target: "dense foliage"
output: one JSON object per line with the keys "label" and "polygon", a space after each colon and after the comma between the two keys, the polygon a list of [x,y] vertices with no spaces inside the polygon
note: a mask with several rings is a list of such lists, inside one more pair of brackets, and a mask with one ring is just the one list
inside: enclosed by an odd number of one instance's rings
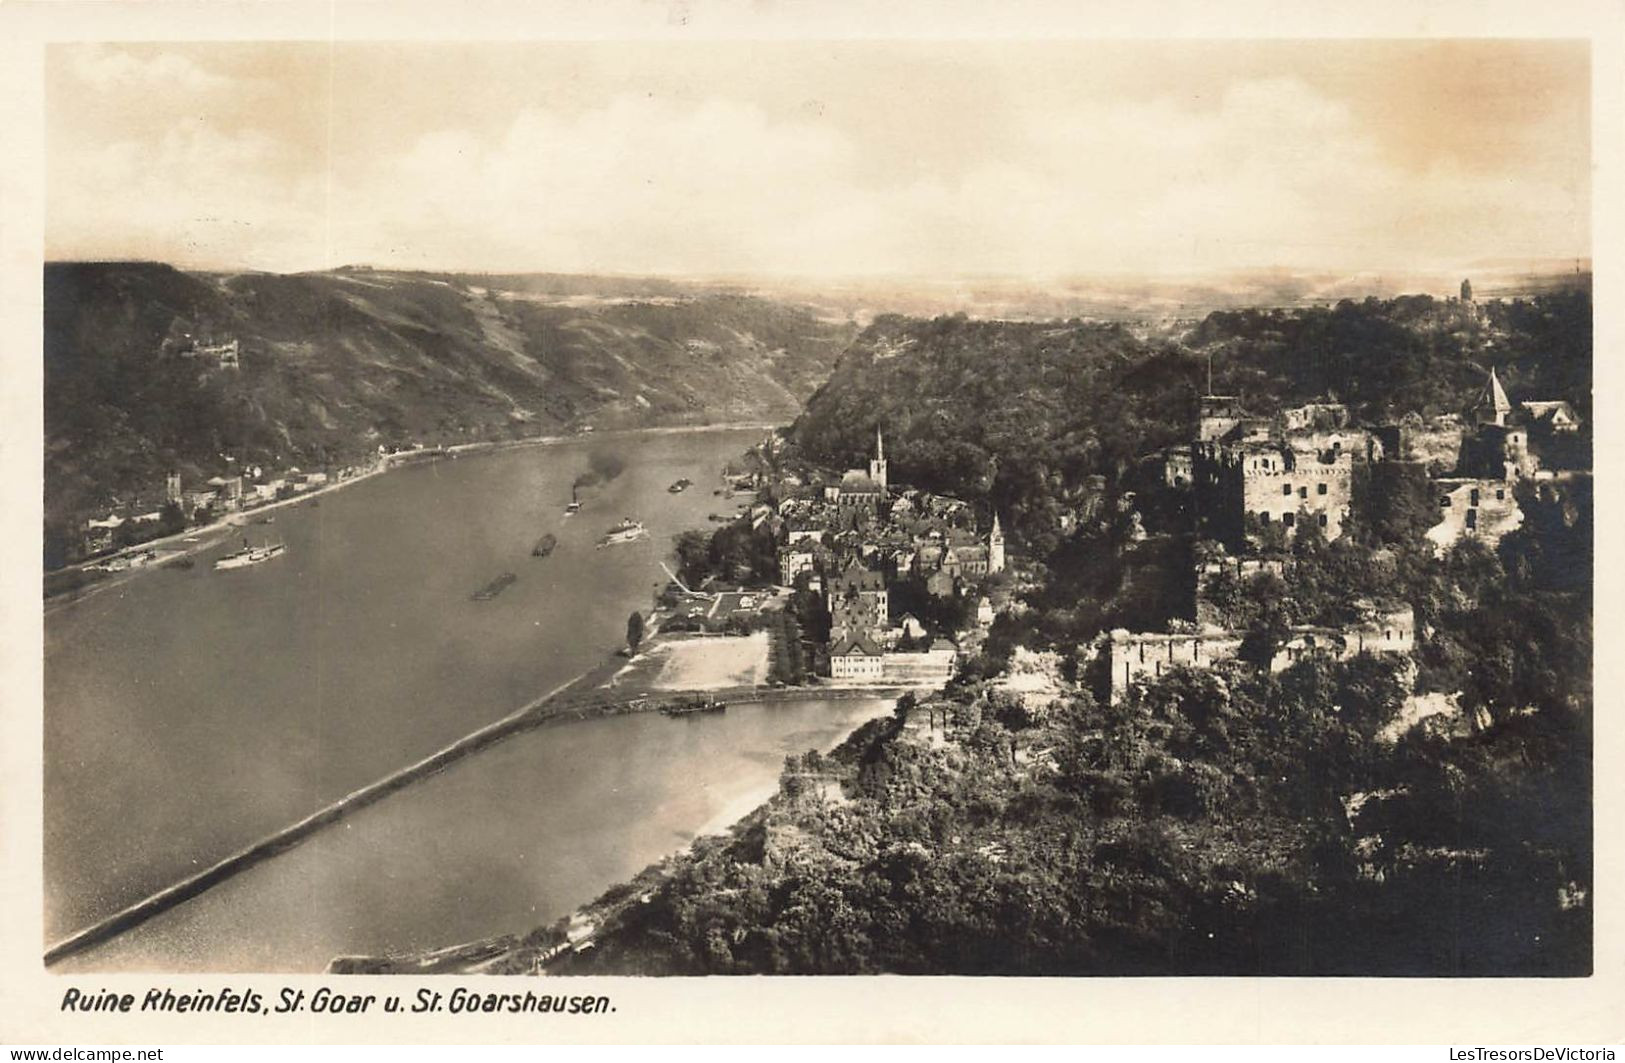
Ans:
{"label": "dense foliage", "polygon": [[1173,672],[1126,704],[1106,709],[1084,695],[1037,716],[999,694],[971,687],[866,728],[832,757],[791,757],[776,801],[721,844],[691,853],[573,969],[600,973],[1331,974],[1576,974],[1589,970],[1589,908],[1579,902],[1589,880],[1589,804],[1569,776],[1588,774],[1588,734],[1571,718],[1538,712],[1470,742],[1417,735],[1395,746],[1375,739],[1403,702],[1403,682],[1395,665],[1363,657],[1341,664],[1308,661],[1276,676],[1238,665],[1210,673]]}
{"label": "dense foliage", "polygon": [[[1436,498],[1421,468],[1388,463],[1360,469],[1345,534],[1330,544],[1310,525],[1293,542],[1267,537],[1260,554],[1279,571],[1217,575],[1203,586],[1204,606],[1246,636],[1242,658],[1199,672],[1175,668],[1110,705],[1089,690],[1090,639],[1118,624],[1138,630],[1189,622],[1192,567],[1204,558],[1177,500],[1144,474],[1141,455],[1189,436],[1196,390],[1211,352],[1218,384],[1260,411],[1336,395],[1367,417],[1462,410],[1492,363],[1521,395],[1564,399],[1589,412],[1589,298],[1562,293],[1482,311],[1423,298],[1212,315],[1187,339],[1193,348],[1147,347],[1116,326],[881,320],[859,341],[795,428],[798,445],[837,468],[856,463],[883,422],[894,478],[997,504],[1020,535],[1029,580],[953,685],[862,730],[831,756],[790,757],[776,799],[723,840],[700,846],[670,864],[641,903],[622,907],[591,950],[562,969],[603,973],[804,973],[1430,975],[1580,975],[1592,969],[1592,520],[1589,488],[1517,489],[1526,521],[1493,552],[1471,541],[1440,555],[1421,535],[1436,518]],[[1345,624],[1371,603],[1398,600],[1415,608],[1419,650],[1409,658],[1308,658],[1278,672],[1263,666],[1294,624]],[[1029,704],[999,686],[1016,646],[1057,649],[1072,685],[1056,700]],[[1417,723],[1424,695],[1460,710]],[[893,597],[923,609],[904,586]]]}

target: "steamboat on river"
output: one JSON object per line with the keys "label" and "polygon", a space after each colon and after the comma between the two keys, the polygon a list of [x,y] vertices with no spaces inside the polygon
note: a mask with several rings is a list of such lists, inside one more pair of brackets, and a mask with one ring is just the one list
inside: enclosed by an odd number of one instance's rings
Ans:
{"label": "steamboat on river", "polygon": [[599,548],[628,542],[647,537],[648,533],[643,524],[628,517],[613,527],[601,538],[597,544]]}
{"label": "steamboat on river", "polygon": [[285,544],[279,543],[266,544],[258,547],[251,547],[245,538],[243,549],[215,560],[215,570],[228,570],[256,565],[282,555],[286,549]]}

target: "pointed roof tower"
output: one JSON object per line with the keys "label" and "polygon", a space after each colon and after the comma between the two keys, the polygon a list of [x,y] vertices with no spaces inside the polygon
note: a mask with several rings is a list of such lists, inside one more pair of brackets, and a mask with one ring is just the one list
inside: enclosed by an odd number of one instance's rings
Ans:
{"label": "pointed roof tower", "polygon": [[869,478],[879,486],[883,495],[887,488],[887,463],[884,455],[882,431],[877,423],[875,456],[869,463]]}
{"label": "pointed roof tower", "polygon": [[1475,407],[1480,423],[1491,423],[1504,426],[1506,417],[1512,411],[1512,406],[1499,380],[1494,368],[1492,367],[1484,390]]}

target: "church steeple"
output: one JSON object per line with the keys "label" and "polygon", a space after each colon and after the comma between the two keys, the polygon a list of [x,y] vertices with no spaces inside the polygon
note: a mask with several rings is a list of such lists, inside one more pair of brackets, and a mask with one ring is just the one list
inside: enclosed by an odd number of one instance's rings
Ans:
{"label": "church steeple", "polygon": [[990,574],[1003,571],[1005,564],[1005,543],[999,516],[995,511],[988,542],[988,570]]}
{"label": "church steeple", "polygon": [[887,487],[887,462],[884,455],[882,431],[877,424],[875,455],[869,464],[869,478],[884,491]]}

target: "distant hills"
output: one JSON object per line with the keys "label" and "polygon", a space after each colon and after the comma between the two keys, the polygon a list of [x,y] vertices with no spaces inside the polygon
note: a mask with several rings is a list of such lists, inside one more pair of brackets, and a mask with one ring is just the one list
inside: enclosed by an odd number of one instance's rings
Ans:
{"label": "distant hills", "polygon": [[[1359,401],[1379,383],[1407,382],[1396,398],[1446,400],[1476,385],[1489,363],[1524,393],[1568,396],[1589,408],[1589,264],[1500,260],[1445,274],[1316,275],[1280,269],[1190,278],[1091,277],[1044,283],[1008,279],[820,281],[418,273],[355,266],[304,274],[194,272],[155,263],[57,263],[45,267],[45,506],[48,530],[70,539],[85,516],[121,504],[157,508],[165,472],[178,468],[189,485],[226,471],[224,457],[280,469],[351,464],[379,447],[519,438],[579,428],[794,419],[822,384],[797,432],[811,452],[832,461],[860,459],[879,419],[897,434],[894,464],[918,481],[978,482],[999,507],[1037,491],[1042,477],[1105,470],[1181,434],[1186,403],[1205,365],[1193,353],[1214,354],[1222,386],[1269,395],[1336,393]],[[1426,295],[1370,304],[1388,290],[1450,294],[1469,276],[1481,303],[1520,295],[1547,300],[1539,314],[1500,308],[1465,333]],[[222,368],[210,345],[235,343],[237,368]],[[972,323],[919,320],[956,309]],[[1290,306],[1286,320],[1241,308]],[[977,317],[1030,324],[976,326]],[[1133,414],[1095,419],[1097,407]]]}
{"label": "distant hills", "polygon": [[[544,275],[486,276],[392,272],[360,267],[301,274],[186,272],[158,263],[52,263],[44,268],[45,498],[47,524],[68,525],[105,506],[160,499],[166,470],[179,469],[191,484],[224,470],[224,456],[277,468],[348,464],[384,445],[459,443],[545,434],[588,424],[605,427],[790,419],[824,379],[857,327],[809,308],[711,286],[651,280]],[[212,352],[236,341],[236,368]]]}
{"label": "distant hills", "polygon": [[1590,291],[1590,260],[1496,258],[1446,268],[1342,271],[1265,268],[1214,272],[1141,274],[1122,272],[1034,279],[999,276],[887,278],[735,280],[758,295],[811,303],[865,321],[887,311],[921,318],[962,312],[973,318],[1024,321],[1083,319],[1118,320],[1152,326],[1187,324],[1213,311],[1257,307],[1299,308],[1333,304],[1343,299],[1387,298],[1425,293],[1441,298],[1456,294],[1462,279],[1470,279],[1479,300],[1526,298],[1556,291]]}

